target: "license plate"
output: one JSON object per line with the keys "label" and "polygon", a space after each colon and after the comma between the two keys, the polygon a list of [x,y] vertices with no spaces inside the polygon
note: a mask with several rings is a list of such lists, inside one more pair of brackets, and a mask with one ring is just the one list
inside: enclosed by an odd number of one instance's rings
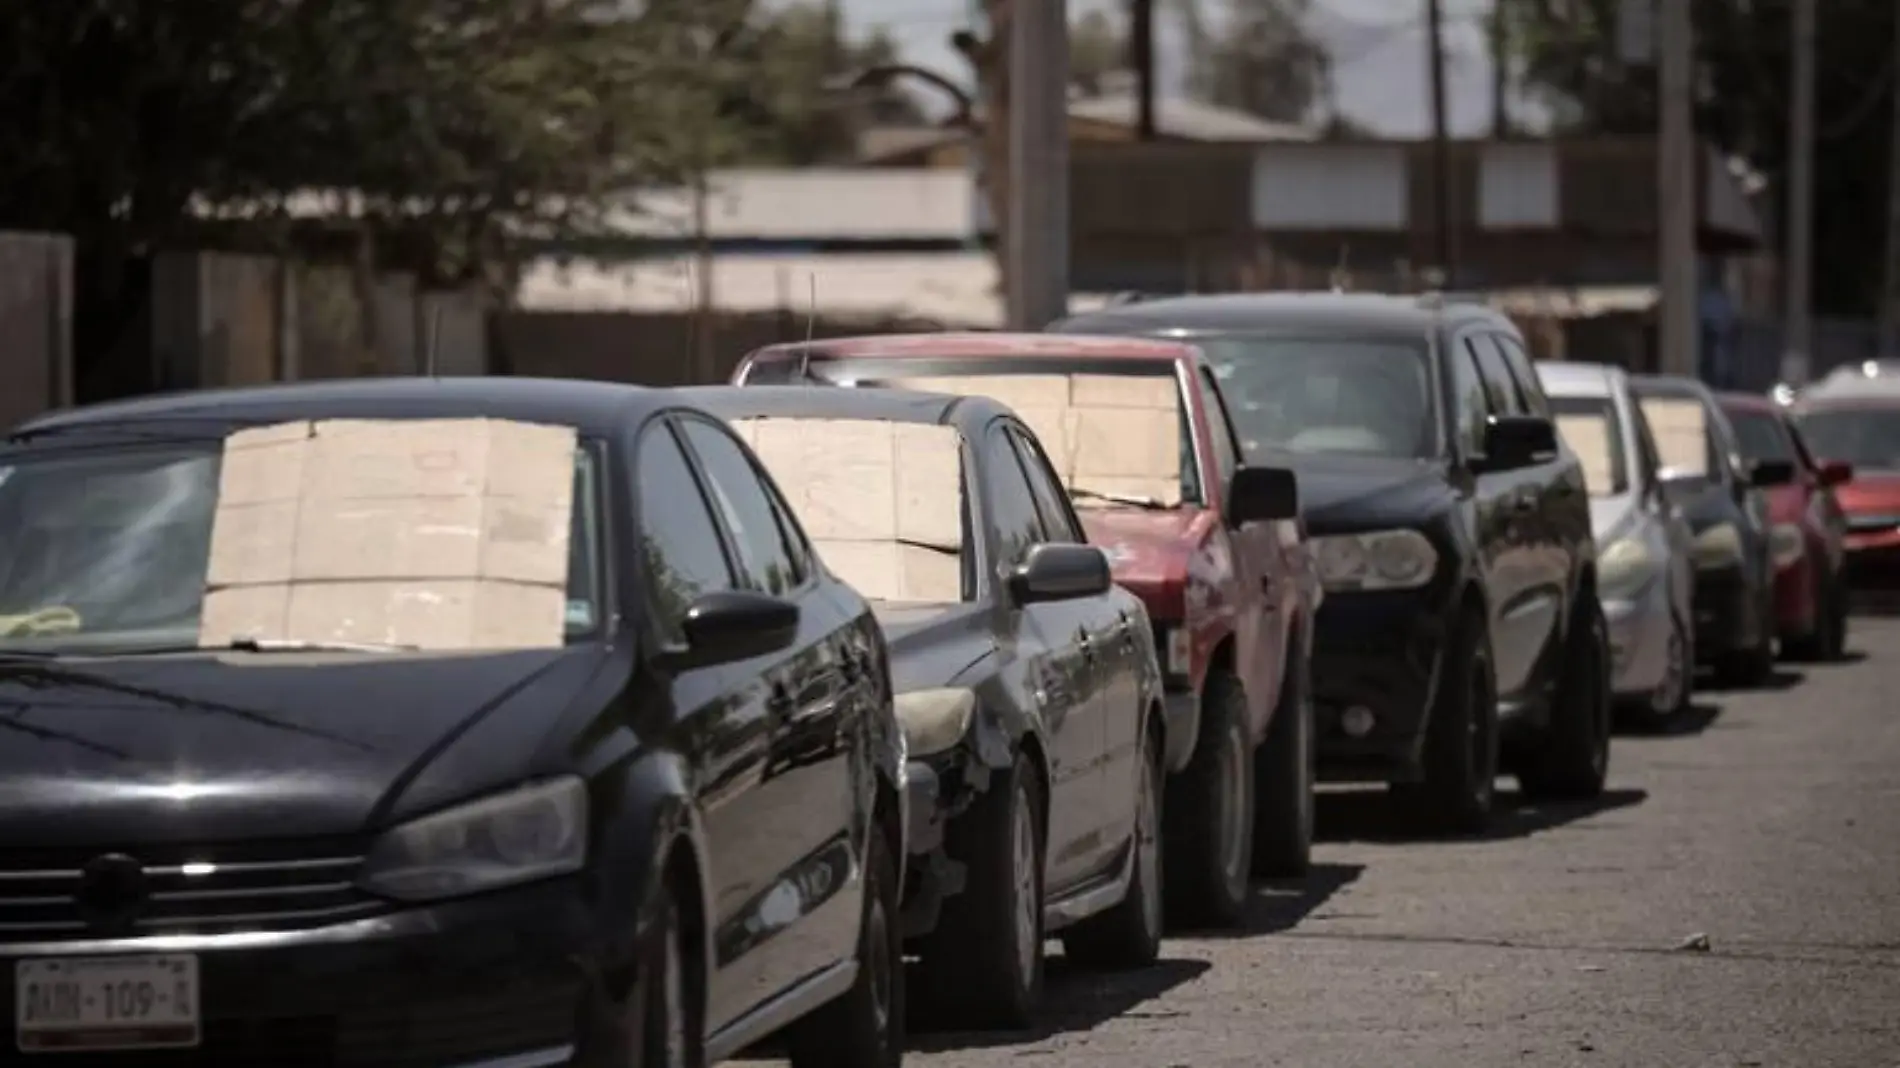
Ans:
{"label": "license plate", "polygon": [[197,1046],[200,1040],[199,971],[195,955],[155,955],[117,958],[77,958],[21,960],[15,964],[16,1042],[23,1053],[138,1049]]}

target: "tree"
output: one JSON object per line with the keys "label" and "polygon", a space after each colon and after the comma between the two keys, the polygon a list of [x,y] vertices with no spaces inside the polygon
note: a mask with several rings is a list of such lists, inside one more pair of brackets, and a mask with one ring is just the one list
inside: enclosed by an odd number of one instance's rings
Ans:
{"label": "tree", "polygon": [[[1867,220],[1884,218],[1893,79],[1889,68],[1895,16],[1892,4],[1865,0],[1828,0],[1818,5],[1816,192],[1814,208],[1814,299],[1817,312],[1862,316],[1875,308],[1882,276],[1881,249]],[[1552,106],[1562,133],[1655,136],[1657,110],[1654,68],[1623,63],[1617,54],[1617,0],[1518,0],[1510,5],[1507,33],[1525,88]],[[1728,0],[1697,0],[1692,6],[1699,64],[1706,81],[1697,116],[1698,133],[1726,152],[1744,157],[1773,179],[1786,172],[1792,5]]]}
{"label": "tree", "polygon": [[1210,31],[1203,10],[1203,0],[1176,0],[1192,55],[1198,59],[1188,72],[1188,89],[1195,97],[1277,122],[1302,123],[1330,97],[1331,71],[1329,53],[1306,29],[1311,0],[1231,0],[1223,28]]}

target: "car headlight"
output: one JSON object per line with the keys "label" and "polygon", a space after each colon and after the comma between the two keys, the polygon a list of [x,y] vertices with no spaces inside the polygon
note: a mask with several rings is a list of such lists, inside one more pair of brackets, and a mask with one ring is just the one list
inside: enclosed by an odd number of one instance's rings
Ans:
{"label": "car headlight", "polygon": [[383,834],[371,848],[358,883],[372,893],[404,901],[432,900],[459,896],[579,871],[586,862],[588,831],[588,791],[582,779],[564,777],[477,800],[406,823]]}
{"label": "car headlight", "polygon": [[1739,530],[1731,523],[1726,522],[1711,527],[1695,537],[1693,548],[1693,559],[1697,567],[1707,569],[1736,566],[1742,562],[1743,554]]}
{"label": "car headlight", "polygon": [[976,702],[975,694],[967,688],[937,688],[901,694],[894,698],[895,713],[904,734],[910,758],[927,757],[951,749],[963,739],[974,717]]}
{"label": "car headlight", "polygon": [[1655,575],[1658,558],[1641,538],[1631,536],[1617,539],[1598,556],[1597,567],[1599,588],[1606,593],[1626,593],[1641,589]]}
{"label": "car headlight", "polygon": [[1770,535],[1771,550],[1775,567],[1779,569],[1790,566],[1798,562],[1805,556],[1806,544],[1805,534],[1798,524],[1790,523],[1778,523],[1772,527]]}
{"label": "car headlight", "polygon": [[1438,556],[1430,541],[1420,533],[1410,530],[1391,530],[1314,538],[1314,552],[1323,588],[1334,591],[1360,591],[1414,588],[1428,583],[1435,572]]}

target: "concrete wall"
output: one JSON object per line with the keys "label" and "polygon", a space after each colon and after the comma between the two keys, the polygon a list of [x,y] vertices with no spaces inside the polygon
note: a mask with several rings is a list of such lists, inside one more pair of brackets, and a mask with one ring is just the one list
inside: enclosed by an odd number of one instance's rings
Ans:
{"label": "concrete wall", "polygon": [[71,404],[73,386],[71,339],[74,248],[70,238],[60,235],[0,232],[0,340],[0,431],[42,412]]}

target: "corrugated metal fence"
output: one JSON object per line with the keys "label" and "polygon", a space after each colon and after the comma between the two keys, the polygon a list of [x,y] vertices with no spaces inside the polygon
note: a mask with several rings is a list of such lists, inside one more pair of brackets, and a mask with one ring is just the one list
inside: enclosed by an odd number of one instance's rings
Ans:
{"label": "corrugated metal fence", "polygon": [[0,234],[0,428],[5,428],[50,409],[72,403],[73,375],[71,340],[74,248],[70,238],[59,235],[9,232]]}

